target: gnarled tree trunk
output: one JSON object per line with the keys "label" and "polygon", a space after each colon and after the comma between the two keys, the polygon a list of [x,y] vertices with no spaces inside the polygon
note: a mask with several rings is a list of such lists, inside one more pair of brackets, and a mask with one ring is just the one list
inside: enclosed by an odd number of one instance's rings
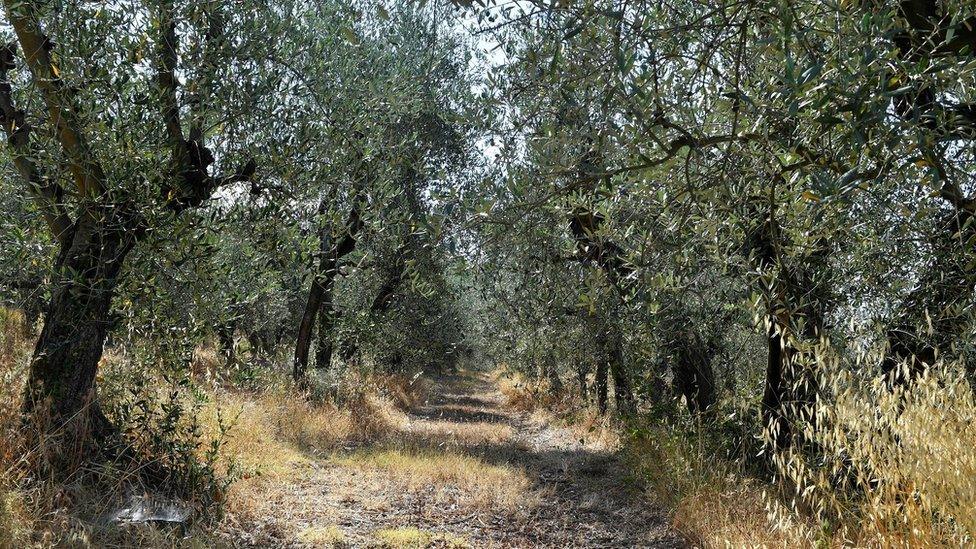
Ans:
{"label": "gnarled tree trunk", "polygon": [[102,216],[93,213],[85,216],[74,230],[69,247],[61,253],[58,263],[58,276],[52,296],[46,308],[44,326],[35,347],[30,367],[23,409],[29,417],[36,413],[49,416],[41,419],[51,422],[51,427],[58,427],[71,420],[88,421],[97,437],[109,434],[110,426],[102,414],[94,397],[96,372],[112,322],[111,303],[125,258],[135,243],[135,236],[109,207],[98,210]]}
{"label": "gnarled tree trunk", "polygon": [[[767,363],[762,404],[762,420],[770,435],[774,451],[785,448],[797,442],[801,432],[793,428],[795,424],[807,424],[815,419],[815,406],[818,389],[817,360],[815,347],[824,333],[825,310],[830,301],[829,290],[825,279],[812,279],[812,272],[829,273],[827,260],[829,249],[824,238],[818,239],[814,247],[790,263],[779,252],[787,243],[771,211],[750,236],[745,248],[754,253],[753,260],[758,271],[765,274],[767,281],[760,287],[765,292],[767,329]],[[804,342],[803,351],[797,345]]]}
{"label": "gnarled tree trunk", "polygon": [[316,369],[327,369],[331,367],[334,351],[333,333],[335,328],[336,313],[333,302],[334,290],[334,278],[326,282],[321,300],[319,317],[318,336],[316,350]]}
{"label": "gnarled tree trunk", "polygon": [[[603,272],[621,300],[633,281],[634,267],[627,262],[624,251],[613,242],[602,239],[597,236],[605,220],[602,215],[584,208],[574,210],[569,223],[570,231],[576,243],[577,255],[582,262],[595,265]],[[599,352],[605,355],[598,361],[596,386],[598,403],[601,413],[605,413],[607,406],[606,387],[608,374],[613,377],[617,410],[628,414],[633,408],[633,393],[629,377],[623,361],[622,337],[616,327],[604,326],[600,329],[611,331],[598,337]]]}
{"label": "gnarled tree trunk", "polygon": [[588,402],[589,396],[588,384],[587,383],[588,368],[581,361],[581,364],[577,366],[577,378],[579,386],[580,396],[581,399],[584,403]]}
{"label": "gnarled tree trunk", "polygon": [[598,409],[601,414],[606,414],[608,406],[608,362],[605,357],[601,356],[597,361],[596,368],[595,387]]}
{"label": "gnarled tree trunk", "polygon": [[312,281],[298,332],[293,369],[293,377],[296,382],[303,383],[306,376],[312,337],[316,316],[320,310],[324,289],[321,277],[316,275]]}
{"label": "gnarled tree trunk", "polygon": [[[940,188],[937,194],[954,210],[931,246],[939,255],[901,306],[901,312],[887,332],[888,351],[882,364],[882,372],[892,387],[905,386],[934,364],[939,351],[949,351],[955,338],[965,337],[966,317],[949,311],[954,304],[963,303],[971,296],[974,276],[969,262],[973,249],[958,249],[960,245],[969,246],[976,234],[976,202],[942,166],[939,153],[934,145],[925,145],[920,150],[939,177]],[[976,17],[970,16],[963,20],[955,20],[946,3],[923,0],[901,0],[895,14],[901,24],[899,33],[894,36],[894,55],[903,60],[902,67],[925,67],[924,61],[943,56],[954,56],[958,62],[971,61],[976,55]],[[893,111],[906,122],[927,130],[934,144],[947,138],[972,143],[976,138],[976,103],[958,102],[955,94],[933,87],[923,79],[916,80],[912,74],[895,74],[912,85],[902,87],[892,98]],[[930,323],[930,335],[918,327]]]}
{"label": "gnarled tree trunk", "polygon": [[560,395],[564,390],[562,381],[559,375],[555,356],[554,352],[550,350],[545,356],[543,360],[543,365],[544,374],[549,383],[550,392],[554,395]]}
{"label": "gnarled tree trunk", "polygon": [[762,413],[763,425],[768,429],[773,441],[773,447],[777,449],[788,447],[792,437],[792,430],[789,414],[788,382],[786,374],[794,350],[790,344],[785,342],[782,331],[783,327],[774,320],[769,321],[767,344],[767,362],[762,403]]}
{"label": "gnarled tree trunk", "polygon": [[[47,107],[49,129],[59,142],[66,171],[73,180],[79,203],[78,214],[73,222],[63,201],[66,194],[57,177],[49,177],[37,163],[29,135],[31,128],[23,112],[14,105],[9,71],[14,69],[15,44],[0,49],[0,121],[6,132],[12,159],[60,248],[44,324],[31,361],[24,401],[25,418],[44,417],[56,431],[70,419],[88,420],[96,434],[107,435],[113,430],[94,399],[97,369],[112,322],[111,303],[126,256],[146,231],[145,221],[132,209],[124,188],[110,188],[111,181],[85,133],[85,119],[78,111],[77,88],[64,82],[53,60],[55,42],[46,35],[38,17],[43,11],[38,2],[3,0],[5,11],[31,74],[31,82]],[[162,182],[160,203],[175,214],[202,204],[222,185],[250,180],[257,166],[250,160],[233,175],[211,175],[209,167],[215,159],[197,126],[185,137],[180,118],[176,73],[179,45],[173,1],[161,1],[156,5],[159,24],[155,82],[160,93],[160,110],[170,162]],[[83,432],[76,440],[83,445],[92,442]]]}

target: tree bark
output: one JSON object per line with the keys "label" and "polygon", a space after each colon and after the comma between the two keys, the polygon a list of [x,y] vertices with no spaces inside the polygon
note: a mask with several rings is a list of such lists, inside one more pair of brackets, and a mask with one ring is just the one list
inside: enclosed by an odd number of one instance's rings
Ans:
{"label": "tree bark", "polygon": [[4,0],[7,15],[16,35],[28,66],[33,76],[32,81],[38,88],[48,111],[50,123],[67,158],[69,171],[74,177],[79,193],[84,196],[97,197],[104,193],[105,172],[91,151],[87,138],[81,130],[83,126],[75,106],[73,90],[61,78],[52,61],[52,42],[44,33],[36,16],[40,8],[31,2],[17,2],[13,0]]}
{"label": "tree bark", "polygon": [[559,375],[557,367],[555,354],[552,351],[548,352],[543,360],[544,373],[549,383],[550,392],[554,395],[560,395],[564,390],[562,381]]}
{"label": "tree bark", "polygon": [[601,356],[597,362],[596,369],[595,386],[598,408],[600,414],[606,414],[608,406],[608,363],[605,357]]}
{"label": "tree bark", "polygon": [[396,292],[406,274],[406,246],[397,252],[392,266],[384,281],[380,287],[370,307],[370,313],[375,314],[380,313],[384,313],[392,306]]}
{"label": "tree bark", "polygon": [[792,431],[788,413],[788,401],[787,392],[788,386],[785,374],[793,348],[785,343],[781,330],[775,319],[771,319],[768,331],[767,346],[767,363],[762,402],[762,412],[763,424],[769,431],[774,449],[781,449],[789,446],[792,438]]}
{"label": "tree bark", "polygon": [[[417,258],[424,249],[418,233],[412,229],[410,221],[415,221],[419,223],[424,217],[424,209],[420,199],[418,186],[420,182],[420,175],[413,163],[408,163],[401,177],[403,193],[400,199],[409,216],[406,232],[403,237],[403,242],[400,249],[396,251],[392,262],[386,271],[384,280],[379,288],[370,308],[371,314],[384,313],[394,304],[397,290],[409,273],[408,260]],[[413,162],[420,162],[417,158]]]}
{"label": "tree bark", "polygon": [[[14,47],[8,46],[0,54],[0,111],[13,159],[60,246],[50,298],[45,311],[45,321],[30,364],[23,407],[26,418],[41,419],[58,431],[68,420],[80,420],[100,436],[115,432],[95,401],[95,383],[98,364],[112,323],[111,303],[126,256],[146,232],[145,220],[133,209],[124,195],[106,187],[108,178],[84,130],[83,117],[77,113],[77,89],[63,81],[52,60],[53,42],[44,32],[37,15],[42,12],[36,2],[2,1],[36,88],[50,115],[47,121],[63,152],[68,172],[73,176],[80,204],[77,219],[71,221],[62,202],[64,190],[34,163],[25,117],[12,103],[10,81],[6,74],[13,66]],[[169,77],[175,72],[177,46],[172,1],[159,3],[160,26],[158,82],[165,103],[161,113],[167,128],[167,143],[173,155],[164,180],[174,192],[164,192],[166,207],[177,213],[188,207],[198,206],[223,184],[248,180],[255,172],[253,159],[231,176],[211,176],[207,168],[214,158],[200,135],[182,140],[178,104],[175,109],[177,79]],[[86,432],[73,434],[80,445],[92,443]],[[191,201],[168,198],[192,194]]]}
{"label": "tree bark", "polygon": [[715,353],[714,346],[701,342],[697,334],[689,333],[687,330],[679,335],[679,340],[672,345],[673,352],[672,361],[673,386],[685,400],[689,411],[693,414],[700,414],[705,412],[716,402],[716,395],[714,374],[711,362]]}
{"label": "tree bark", "polygon": [[316,275],[312,281],[303,315],[299,325],[293,369],[293,378],[298,383],[304,385],[306,381],[307,369],[309,358],[309,350],[311,346],[312,332],[317,314],[320,309],[324,290],[323,284],[320,276]]}
{"label": "tree bark", "polygon": [[[891,387],[905,386],[922,374],[935,363],[940,353],[951,353],[953,342],[964,335],[968,325],[967,316],[953,311],[953,305],[966,303],[970,299],[976,276],[968,263],[974,251],[964,243],[973,242],[976,237],[976,224],[968,212],[956,210],[940,225],[939,231],[931,242],[935,260],[913,290],[899,305],[900,313],[886,333],[888,349],[881,366],[883,374]],[[928,324],[932,330],[921,329]]]}
{"label": "tree bark", "polygon": [[[345,232],[332,248],[322,254],[318,270],[312,281],[304,313],[299,328],[293,366],[293,379],[302,386],[306,384],[312,333],[318,315],[322,309],[328,295],[328,307],[332,308],[331,295],[340,260],[354,250],[362,225],[357,192],[352,199],[352,205],[345,226]],[[332,338],[331,326],[326,326],[330,333],[322,333],[320,325],[319,338]],[[328,358],[331,362],[331,350]]]}
{"label": "tree bark", "polygon": [[[621,300],[633,283],[634,267],[626,261],[624,251],[613,242],[596,237],[605,220],[602,215],[586,209],[577,209],[572,214],[569,225],[571,234],[576,242],[577,255],[583,263],[595,265],[603,272]],[[607,406],[606,386],[608,373],[613,377],[615,390],[615,399],[618,411],[629,413],[633,408],[633,393],[629,378],[623,361],[622,338],[615,328],[605,328],[614,330],[614,334],[605,334],[599,337],[601,358],[597,368],[597,393],[598,403],[601,413],[605,413]]]}
{"label": "tree bark", "polygon": [[[50,115],[50,124],[67,159],[68,171],[73,174],[80,196],[95,203],[84,206],[77,221],[71,223],[61,202],[62,190],[44,175],[31,159],[27,125],[22,113],[13,106],[7,73],[13,66],[13,46],[4,50],[2,68],[3,84],[0,88],[4,121],[15,163],[32,192],[61,246],[52,295],[45,312],[45,322],[31,361],[23,406],[25,417],[37,419],[39,414],[57,430],[71,419],[92,420],[90,426],[97,432],[108,431],[109,425],[94,399],[95,376],[111,321],[110,307],[121,267],[139,232],[121,204],[112,205],[103,203],[105,172],[91,151],[75,108],[74,90],[65,84],[51,62],[52,43],[44,33],[37,18],[38,9],[35,5],[4,0],[4,6],[32,76]],[[83,432],[78,440],[89,441]]]}
{"label": "tree bark", "polygon": [[825,311],[831,300],[826,280],[829,276],[829,266],[826,260],[829,252],[825,239],[821,237],[813,248],[789,263],[779,252],[787,243],[771,210],[752,233],[746,246],[747,250],[755,253],[753,260],[758,271],[765,273],[770,282],[761,286],[765,294],[767,314],[767,363],[761,414],[764,425],[769,431],[774,452],[786,448],[799,441],[802,430],[793,429],[794,425],[812,422],[816,415],[814,409],[818,387],[816,367],[816,352],[802,351],[797,346],[799,341],[815,347],[824,332]]}
{"label": "tree bark", "polygon": [[613,379],[615,401],[618,413],[625,415],[632,413],[634,410],[634,397],[630,379],[624,364],[622,344],[621,344],[619,335],[613,338],[613,343],[609,353],[608,360],[609,372]]}
{"label": "tree bark", "polygon": [[97,438],[108,433],[110,428],[95,399],[95,377],[108,332],[112,324],[111,304],[124,260],[135,243],[135,237],[126,228],[125,220],[118,219],[115,208],[101,208],[100,215],[86,215],[74,231],[69,248],[63,251],[58,263],[58,276],[52,296],[46,308],[44,326],[35,347],[30,367],[24,403],[24,412],[29,417],[46,412],[50,417],[39,418],[50,422],[51,427],[60,427],[70,420],[87,420]]}
{"label": "tree bark", "polygon": [[[976,213],[976,203],[952,177],[948,177],[940,162],[938,153],[927,146],[922,151],[940,177],[939,196],[955,210],[933,243],[937,259],[914,290],[901,305],[901,312],[886,334],[888,349],[882,364],[882,372],[891,387],[905,386],[936,362],[938,350],[950,350],[954,338],[964,334],[965,322],[962,316],[946,312],[949,307],[972,294],[973,278],[967,255],[971,257],[972,249],[954,250],[961,242],[972,242],[976,228],[972,219]],[[895,54],[911,66],[920,61],[949,55],[971,60],[976,54],[976,16],[956,21],[943,3],[923,0],[903,0],[898,3],[897,17],[903,25],[901,30],[894,38]],[[976,133],[976,106],[972,103],[952,103],[953,94],[945,94],[919,80],[920,84],[907,87],[891,99],[894,110],[902,119],[926,129],[938,138],[949,138],[972,142]],[[931,336],[918,327],[931,323]],[[962,252],[963,260],[953,260],[953,254]],[[914,81],[909,74],[905,81]]]}
{"label": "tree bark", "polygon": [[333,301],[334,291],[334,276],[327,279],[323,289],[320,307],[317,345],[316,354],[316,368],[321,369],[330,369],[332,360],[334,347],[333,336],[336,315]]}
{"label": "tree bark", "polygon": [[34,161],[30,143],[30,133],[32,129],[23,111],[14,106],[12,94],[12,88],[8,73],[15,68],[16,44],[9,44],[0,49],[0,122],[3,126],[7,136],[12,160],[20,175],[28,185],[28,188],[48,226],[60,245],[66,246],[72,223],[64,205],[63,188],[47,176]]}

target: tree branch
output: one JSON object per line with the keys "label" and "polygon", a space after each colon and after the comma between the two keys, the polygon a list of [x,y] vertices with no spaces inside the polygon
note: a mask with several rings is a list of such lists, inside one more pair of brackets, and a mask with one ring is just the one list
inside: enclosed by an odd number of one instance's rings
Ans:
{"label": "tree branch", "polygon": [[55,238],[63,245],[67,242],[72,222],[63,205],[63,189],[43,174],[31,158],[30,143],[30,126],[23,111],[16,108],[13,102],[11,84],[8,73],[15,68],[16,43],[11,43],[0,49],[0,121],[7,136],[13,162],[18,171],[28,185],[31,194],[37,203],[44,219]]}
{"label": "tree branch", "polygon": [[105,173],[90,149],[88,142],[81,131],[81,121],[74,107],[71,88],[65,85],[51,57],[52,43],[44,33],[35,15],[35,7],[32,2],[23,2],[12,0],[4,0],[4,5],[36,85],[41,92],[51,120],[55,127],[58,139],[68,158],[69,167],[81,195],[100,196],[104,191]]}
{"label": "tree branch", "polygon": [[157,46],[158,52],[156,82],[160,92],[160,113],[166,128],[166,141],[171,153],[170,172],[162,188],[163,197],[169,209],[179,212],[191,207],[197,207],[210,198],[215,190],[224,185],[251,180],[256,170],[256,163],[252,158],[230,175],[212,176],[209,172],[210,165],[214,162],[214,155],[206,145],[204,137],[198,126],[192,125],[189,136],[185,136],[181,123],[177,89],[178,83],[175,74],[178,61],[178,42],[173,0],[160,0],[157,13],[160,30]]}

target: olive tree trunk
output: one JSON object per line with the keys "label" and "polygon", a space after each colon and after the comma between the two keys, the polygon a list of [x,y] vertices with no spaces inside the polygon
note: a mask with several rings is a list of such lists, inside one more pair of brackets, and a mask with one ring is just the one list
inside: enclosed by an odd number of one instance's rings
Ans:
{"label": "olive tree trunk", "polygon": [[606,414],[608,406],[608,362],[604,357],[600,357],[597,362],[596,368],[595,387],[598,409],[601,414]]}
{"label": "olive tree trunk", "polygon": [[[136,242],[133,235],[108,207],[100,211],[105,217],[87,214],[74,231],[69,247],[63,251],[58,262],[58,278],[54,282],[52,296],[45,310],[43,329],[36,343],[30,366],[23,408],[27,416],[49,421],[51,426],[58,427],[72,420],[87,421],[97,439],[112,431],[95,398],[95,381],[97,369],[112,322],[111,303],[125,258]],[[47,418],[37,418],[37,414],[47,414]]]}
{"label": "olive tree trunk", "polygon": [[303,386],[306,382],[313,328],[322,309],[327,306],[329,310],[326,314],[331,321],[321,324],[318,336],[321,339],[329,339],[328,356],[321,354],[317,358],[324,367],[331,361],[331,337],[333,312],[332,291],[340,262],[342,258],[354,251],[362,224],[358,202],[358,197],[354,197],[352,206],[345,224],[345,233],[330,249],[326,244],[327,240],[323,238],[323,248],[327,249],[321,256],[318,270],[312,280],[306,305],[299,327],[293,366],[293,376],[296,382]]}

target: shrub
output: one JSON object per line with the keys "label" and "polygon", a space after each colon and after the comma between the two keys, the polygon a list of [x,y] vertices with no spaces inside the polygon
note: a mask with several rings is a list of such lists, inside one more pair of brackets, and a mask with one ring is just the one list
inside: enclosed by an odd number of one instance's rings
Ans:
{"label": "shrub", "polygon": [[227,488],[238,476],[236,464],[232,461],[220,463],[225,458],[220,447],[226,442],[232,422],[228,422],[219,408],[215,408],[216,420],[213,424],[216,428],[206,433],[201,422],[201,414],[207,397],[194,387],[189,375],[164,374],[161,380],[143,373],[135,376],[127,389],[127,396],[116,403],[113,414],[117,425],[121,426],[127,456],[132,461],[129,465],[141,473],[136,477],[151,484],[150,488],[184,500],[205,518],[220,518]]}

